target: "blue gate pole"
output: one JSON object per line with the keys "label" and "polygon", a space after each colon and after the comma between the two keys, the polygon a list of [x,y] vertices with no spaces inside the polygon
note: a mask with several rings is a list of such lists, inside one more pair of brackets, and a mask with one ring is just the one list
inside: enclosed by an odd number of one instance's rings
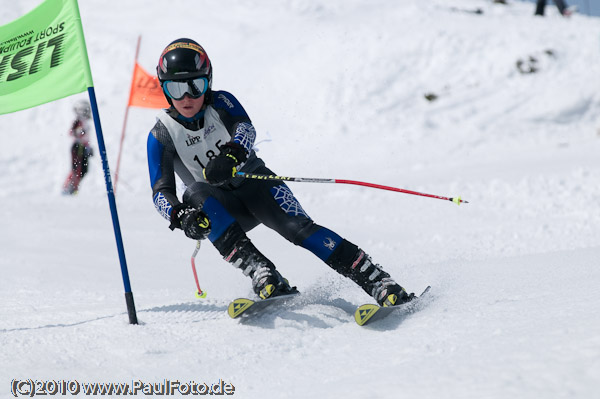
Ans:
{"label": "blue gate pole", "polygon": [[111,178],[103,135],[98,110],[94,87],[88,87],[88,91],[95,127],[99,150],[102,161],[108,198],[113,224],[114,232],[116,240],[122,275],[125,291],[125,296],[128,315],[130,324],[138,324],[133,295],[131,289],[124,249],[119,222],[114,193]]}

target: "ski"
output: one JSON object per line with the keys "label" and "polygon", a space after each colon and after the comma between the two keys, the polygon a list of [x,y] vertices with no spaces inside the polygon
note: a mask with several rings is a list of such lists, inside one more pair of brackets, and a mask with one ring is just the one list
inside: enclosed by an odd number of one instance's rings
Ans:
{"label": "ski", "polygon": [[416,296],[410,301],[397,306],[388,307],[384,307],[374,304],[365,304],[358,307],[355,312],[355,320],[358,325],[363,326],[386,317],[391,314],[397,311],[403,311],[408,313],[412,313],[420,309],[420,305],[422,305],[422,301],[427,297],[431,287],[427,286],[420,296]]}
{"label": "ski", "polygon": [[271,297],[266,299],[254,300],[246,298],[239,298],[232,301],[228,307],[228,313],[230,317],[234,319],[242,316],[249,316],[258,312],[268,307],[273,304],[289,299],[299,294],[299,292],[297,291],[293,293]]}

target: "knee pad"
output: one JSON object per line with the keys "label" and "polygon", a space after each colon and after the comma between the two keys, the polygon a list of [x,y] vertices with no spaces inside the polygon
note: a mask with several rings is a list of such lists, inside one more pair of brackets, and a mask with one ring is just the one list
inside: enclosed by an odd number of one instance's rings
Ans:
{"label": "knee pad", "polygon": [[326,228],[313,224],[310,227],[311,234],[300,243],[302,247],[310,251],[322,260],[326,262],[331,258],[338,248],[345,240],[334,232]]}
{"label": "knee pad", "polygon": [[234,218],[229,213],[214,197],[208,197],[201,205],[202,210],[206,213],[210,220],[211,224],[211,232],[207,238],[213,243],[221,238],[232,225],[236,225],[241,231],[241,228]]}

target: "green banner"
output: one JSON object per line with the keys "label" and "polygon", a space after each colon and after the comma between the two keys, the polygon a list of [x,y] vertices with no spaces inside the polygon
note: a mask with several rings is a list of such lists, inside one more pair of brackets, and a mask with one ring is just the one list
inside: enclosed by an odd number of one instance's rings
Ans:
{"label": "green banner", "polygon": [[84,91],[93,85],[81,24],[77,0],[45,0],[42,4],[24,16],[6,25],[0,27],[0,115],[33,107]]}

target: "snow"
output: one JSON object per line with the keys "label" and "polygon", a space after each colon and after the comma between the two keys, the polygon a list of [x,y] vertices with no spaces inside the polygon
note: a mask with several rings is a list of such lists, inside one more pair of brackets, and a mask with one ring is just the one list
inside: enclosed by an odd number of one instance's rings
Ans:
{"label": "snow", "polygon": [[[170,380],[233,384],[238,398],[367,398],[592,398],[600,386],[600,271],[597,266],[600,255],[600,163],[600,26],[597,18],[580,15],[562,19],[550,3],[545,18],[534,17],[531,3],[512,2],[507,7],[483,0],[261,1],[195,2],[172,0],[167,5],[138,0],[121,1],[118,11],[99,0],[85,0],[80,7],[111,170],[115,168],[138,35],[142,35],[139,63],[151,72],[163,47],[176,37],[193,37],[205,47],[214,65],[214,87],[232,92],[241,101],[258,129],[260,156],[281,175],[359,180],[445,196],[461,195],[469,204],[458,206],[446,201],[342,184],[289,183],[297,198],[314,220],[361,246],[409,291],[419,292],[431,284],[434,300],[417,314],[390,318],[362,329],[353,322],[353,309],[372,299],[305,250],[292,245],[263,226],[248,235],[302,293],[296,301],[246,322],[232,321],[225,312],[230,299],[251,295],[250,281],[223,261],[209,242],[204,242],[196,263],[207,299],[196,299],[190,258],[196,244],[179,232],[171,232],[152,204],[144,145],[157,111],[137,108],[130,110],[116,197],[128,268],[140,325],[128,325],[120,268],[99,155],[95,156],[76,198],[59,194],[68,170],[72,105],[83,94],[1,117],[0,158],[2,198],[0,321],[0,397],[9,398],[12,379],[63,380],[85,382],[157,383]],[[37,0],[6,3],[0,11],[0,24],[14,20],[41,3]],[[515,63],[536,57],[539,72],[521,75]],[[426,93],[436,93],[437,101],[425,101]],[[482,8],[482,16],[463,11]]]}

